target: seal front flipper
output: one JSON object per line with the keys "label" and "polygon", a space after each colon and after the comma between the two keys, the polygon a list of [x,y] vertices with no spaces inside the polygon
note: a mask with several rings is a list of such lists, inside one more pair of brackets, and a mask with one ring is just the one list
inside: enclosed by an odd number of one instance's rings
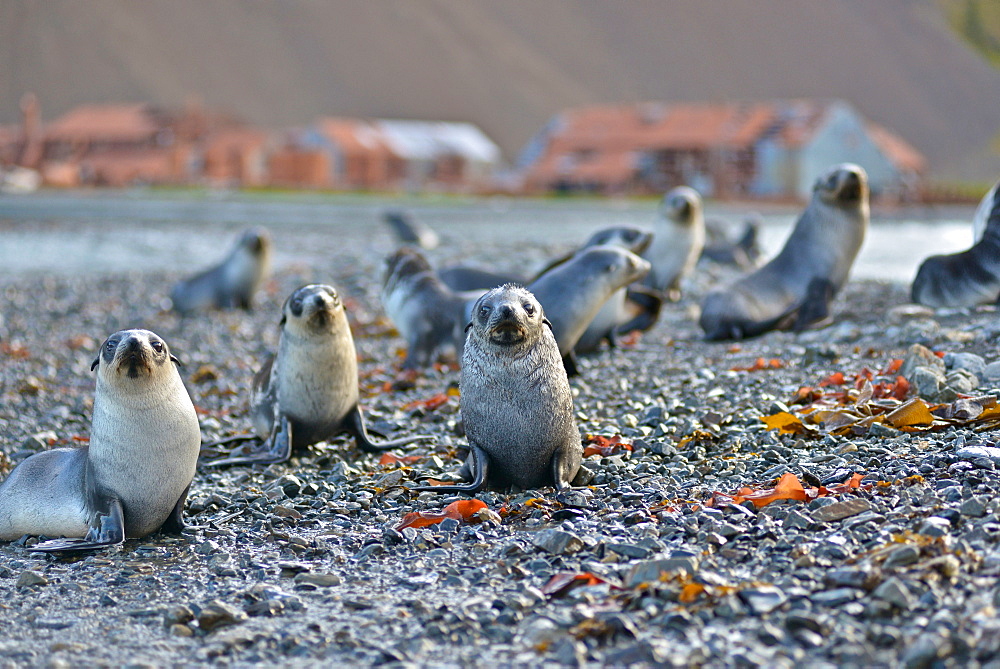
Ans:
{"label": "seal front flipper", "polygon": [[376,444],[371,440],[359,407],[355,406],[345,418],[343,425],[345,429],[355,436],[357,445],[364,451],[370,453],[378,453],[419,441],[433,439],[431,435],[421,435],[394,440]]}
{"label": "seal front flipper", "polygon": [[563,356],[562,360],[567,376],[572,377],[580,375],[576,360],[575,353],[571,351],[564,356]]}
{"label": "seal front flipper", "polygon": [[120,499],[114,497],[110,497],[103,500],[106,505],[106,511],[96,511],[93,518],[90,529],[84,538],[71,538],[57,539],[41,542],[31,547],[32,551],[55,553],[67,553],[88,552],[122,544],[125,539],[124,517]]}
{"label": "seal front flipper", "polygon": [[466,464],[471,470],[472,481],[465,485],[455,485],[421,486],[410,489],[416,491],[428,491],[442,493],[460,493],[475,494],[485,486],[490,464],[490,455],[479,446],[472,444],[469,458]]}
{"label": "seal front flipper", "polygon": [[284,462],[290,459],[292,450],[292,425],[287,416],[279,415],[276,420],[272,431],[262,449],[250,452],[244,455],[232,455],[207,462],[206,466],[225,466],[237,464],[270,464]]}
{"label": "seal front flipper", "polygon": [[810,327],[821,325],[830,320],[830,306],[836,291],[834,284],[827,279],[815,278],[809,282],[802,303],[798,310],[792,329],[796,332],[800,332]]}

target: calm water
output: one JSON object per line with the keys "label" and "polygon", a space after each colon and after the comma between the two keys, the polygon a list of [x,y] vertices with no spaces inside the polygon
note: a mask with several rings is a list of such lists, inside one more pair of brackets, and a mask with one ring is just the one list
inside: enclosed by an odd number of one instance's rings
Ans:
{"label": "calm water", "polygon": [[[387,252],[394,244],[379,214],[387,207],[402,207],[438,231],[444,241],[439,254],[447,255],[448,240],[474,239],[485,247],[494,243],[509,248],[515,242],[528,246],[559,242],[568,246],[583,239],[596,228],[622,224],[651,226],[656,203],[605,201],[542,201],[501,198],[457,200],[385,199],[355,196],[162,193],[140,191],[134,192],[50,193],[0,197],[0,271],[8,273],[64,273],[186,270],[216,261],[226,251],[236,231],[250,225],[266,225],[278,240],[294,240],[296,231],[320,232],[350,249],[359,244],[377,252]],[[852,277],[909,283],[922,259],[933,254],[950,253],[970,247],[972,206],[876,214]],[[796,208],[766,210],[761,240],[767,257],[780,249],[797,214]],[[276,243],[276,266],[324,260],[311,255],[310,245]],[[747,210],[736,205],[708,205],[707,217],[739,222]]]}

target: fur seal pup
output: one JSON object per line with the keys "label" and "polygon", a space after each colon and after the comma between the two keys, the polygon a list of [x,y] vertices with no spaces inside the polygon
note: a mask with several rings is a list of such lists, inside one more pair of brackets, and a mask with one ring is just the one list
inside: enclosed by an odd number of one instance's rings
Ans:
{"label": "fur seal pup", "polygon": [[934,308],[953,307],[970,307],[982,304],[994,304],[1000,300],[1000,189],[997,183],[985,196],[978,207],[974,219],[974,233],[976,241],[968,250],[956,254],[931,256],[923,261],[911,286],[911,299],[915,302]]}
{"label": "fur seal pup", "polygon": [[159,530],[178,533],[183,527],[182,510],[194,475],[201,441],[198,417],[165,341],[151,331],[135,329],[116,332],[105,341],[91,367],[98,372],[89,445],[78,448],[59,448],[34,454],[19,464],[0,486],[0,540],[14,540],[25,534],[70,537],[38,543],[31,550],[51,552],[88,551],[122,543],[127,538],[140,538]]}
{"label": "fur seal pup", "polygon": [[439,279],[423,255],[411,247],[403,247],[387,258],[382,290],[382,300],[385,311],[407,343],[407,356],[402,366],[403,369],[413,369],[429,366],[435,361],[435,353],[451,347],[460,356],[465,337],[463,329],[466,298],[454,292]]}
{"label": "fur seal pup", "polygon": [[653,265],[643,283],[650,288],[665,294],[672,300],[680,299],[680,282],[691,273],[701,253],[705,240],[705,227],[702,200],[698,192],[688,186],[680,186],[666,193],[662,199],[658,211],[658,222],[654,227],[654,238],[648,249],[640,255]]}
{"label": "fur seal pup", "polygon": [[399,242],[408,245],[415,245],[426,250],[431,250],[437,247],[439,243],[439,237],[430,227],[416,220],[409,214],[400,210],[388,210],[383,213],[383,221],[391,227]]}
{"label": "fur seal pup", "polygon": [[811,201],[796,223],[781,252],[767,264],[725,288],[710,291],[702,301],[700,325],[710,340],[753,337],[775,329],[792,329],[799,331],[828,319],[831,300],[844,284],[865,236],[869,221],[869,192],[866,172],[859,165],[841,164],[831,168],[815,182]]}
{"label": "fur seal pup", "polygon": [[566,367],[567,373],[572,376],[578,373],[573,351],[581,337],[607,300],[619,290],[645,276],[650,270],[650,263],[625,249],[613,246],[595,246],[583,250],[564,263],[543,274],[527,288],[544,307]]}
{"label": "fur seal pup", "polygon": [[[614,347],[619,335],[636,330],[646,331],[656,324],[662,305],[662,297],[657,293],[637,284],[633,284],[612,294],[594,317],[574,347],[574,353],[581,354],[596,351],[605,339]],[[649,246],[653,239],[651,232],[628,226],[621,226],[597,230],[585,243],[583,248],[608,245],[620,247],[640,256]]]}
{"label": "fur seal pup", "polygon": [[271,463],[287,461],[293,452],[345,432],[352,434],[360,449],[373,454],[430,437],[417,436],[376,444],[369,437],[359,405],[357,354],[344,307],[335,289],[330,285],[310,284],[295,290],[283,305],[278,352],[268,359],[253,379],[250,402],[252,418],[257,435],[264,440],[264,448],[244,454],[233,453],[229,456],[207,462],[213,466],[250,463]]}
{"label": "fur seal pup", "polygon": [[508,285],[490,290],[475,303],[463,353],[460,380],[460,407],[471,452],[459,473],[470,483],[463,485],[425,486],[414,489],[446,493],[475,493],[488,484],[499,487],[517,486],[524,489],[553,484],[559,489],[568,487],[579,469],[582,456],[582,443],[575,419],[572,395],[557,343],[539,301],[524,288]]}
{"label": "fur seal pup", "polygon": [[259,290],[270,270],[272,244],[269,233],[264,228],[255,228],[244,231],[223,262],[175,285],[171,293],[172,308],[183,315],[199,310],[212,309],[251,308],[254,295]]}

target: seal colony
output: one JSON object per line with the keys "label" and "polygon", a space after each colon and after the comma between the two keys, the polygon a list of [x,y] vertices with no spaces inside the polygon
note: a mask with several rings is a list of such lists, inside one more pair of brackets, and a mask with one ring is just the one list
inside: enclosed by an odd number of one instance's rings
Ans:
{"label": "seal colony", "polygon": [[0,486],[0,539],[10,541],[26,534],[68,537],[37,543],[31,550],[54,552],[88,551],[122,543],[127,538],[141,538],[158,530],[177,533],[184,527],[182,511],[194,475],[201,441],[200,430],[194,406],[176,368],[177,360],[160,337],[146,330],[122,330],[107,338],[90,369],[98,371],[89,445],[78,448],[59,448],[34,454],[19,464]]}

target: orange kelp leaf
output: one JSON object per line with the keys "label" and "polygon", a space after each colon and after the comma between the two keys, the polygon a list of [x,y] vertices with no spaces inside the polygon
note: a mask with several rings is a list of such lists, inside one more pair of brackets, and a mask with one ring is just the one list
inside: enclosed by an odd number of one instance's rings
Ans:
{"label": "orange kelp leaf", "polygon": [[778,369],[783,367],[784,363],[780,360],[775,358],[769,360],[762,357],[756,360],[752,366],[736,366],[731,368],[731,371],[758,371],[766,369]]}
{"label": "orange kelp leaf", "polygon": [[903,359],[893,359],[886,368],[879,374],[888,376],[889,375],[895,375],[903,365]]}
{"label": "orange kelp leaf", "polygon": [[485,503],[477,499],[460,500],[447,505],[441,512],[410,512],[405,515],[399,525],[394,528],[398,531],[410,527],[423,527],[439,523],[448,518],[466,522],[482,509],[488,508]]}
{"label": "orange kelp leaf", "polygon": [[598,455],[606,457],[623,452],[630,452],[634,449],[632,444],[623,440],[619,434],[609,438],[601,435],[588,435],[586,442],[588,445],[584,448],[583,457],[585,458],[591,455]]}
{"label": "orange kelp leaf", "polygon": [[760,508],[780,499],[794,499],[800,501],[806,501],[808,497],[797,476],[790,472],[786,472],[779,480],[775,488],[761,490],[737,496],[737,503],[747,500],[752,501],[756,508]]}
{"label": "orange kelp leaf", "polygon": [[424,456],[417,455],[405,456],[397,456],[391,453],[383,453],[379,461],[378,465],[391,465],[395,464],[408,465],[420,461]]}
{"label": "orange kelp leaf", "polygon": [[818,496],[825,496],[833,494],[841,494],[861,487],[861,482],[865,475],[859,473],[855,473],[846,481],[842,483],[824,487],[825,486],[818,487]]}
{"label": "orange kelp leaf", "polygon": [[824,387],[834,385],[843,385],[845,382],[845,378],[843,372],[835,372],[826,378],[820,381],[819,386]]}
{"label": "orange kelp leaf", "polygon": [[416,408],[423,408],[429,410],[434,410],[446,404],[449,400],[449,395],[445,393],[440,393],[423,400],[416,400],[408,403],[402,406],[402,410],[410,410]]}
{"label": "orange kelp leaf", "polygon": [[608,581],[597,576],[590,572],[577,573],[571,572],[560,572],[551,577],[547,583],[541,588],[541,592],[547,595],[560,596],[565,594],[575,587],[599,585]]}
{"label": "orange kelp leaf", "polygon": [[777,429],[782,434],[800,434],[807,431],[799,418],[787,412],[780,412],[769,416],[762,416],[761,419],[766,425],[768,429]]}
{"label": "orange kelp leaf", "polygon": [[933,423],[934,417],[930,412],[926,404],[919,398],[914,398],[886,415],[884,420],[893,427],[898,428],[917,425],[929,425]]}
{"label": "orange kelp leaf", "polygon": [[799,404],[804,405],[808,405],[813,403],[820,399],[824,396],[824,392],[818,388],[814,388],[809,386],[801,386],[795,393],[789,401],[789,404],[795,405]]}
{"label": "orange kelp leaf", "polygon": [[694,602],[697,597],[705,591],[705,586],[702,584],[693,582],[684,585],[678,597],[678,600],[683,603],[688,604]]}

